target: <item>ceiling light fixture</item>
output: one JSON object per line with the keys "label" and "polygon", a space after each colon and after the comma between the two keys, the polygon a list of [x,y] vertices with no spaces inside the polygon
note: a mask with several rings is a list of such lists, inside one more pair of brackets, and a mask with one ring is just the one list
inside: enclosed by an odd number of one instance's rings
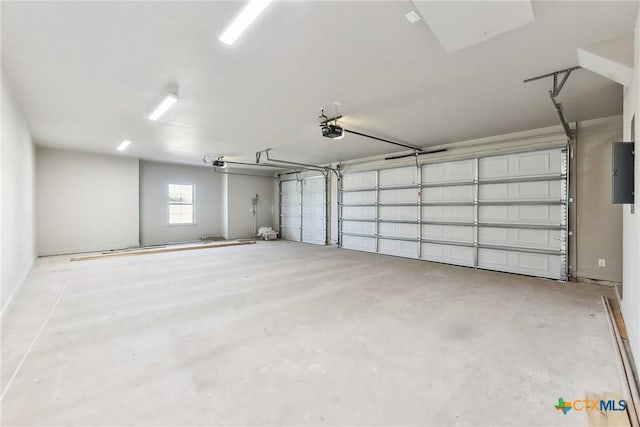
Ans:
{"label": "ceiling light fixture", "polygon": [[126,139],[121,142],[121,144],[117,147],[117,151],[124,151],[131,143],[131,141]]}
{"label": "ceiling light fixture", "polygon": [[223,34],[219,38],[219,40],[228,45],[232,45],[237,38],[242,34],[257,17],[269,4],[273,0],[250,0],[248,4],[245,7],[226,29]]}
{"label": "ceiling light fixture", "polygon": [[159,119],[170,107],[176,103],[178,99],[178,95],[174,93],[169,93],[164,99],[154,110],[149,116],[149,119],[155,121]]}

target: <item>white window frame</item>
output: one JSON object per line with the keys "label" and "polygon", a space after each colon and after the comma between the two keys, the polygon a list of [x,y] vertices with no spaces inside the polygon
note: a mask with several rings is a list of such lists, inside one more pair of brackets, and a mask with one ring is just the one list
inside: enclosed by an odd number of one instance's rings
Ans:
{"label": "white window frame", "polygon": [[[196,225],[196,188],[195,184],[189,183],[169,183],[167,186],[167,205],[167,224],[171,227],[192,226]],[[190,186],[192,194],[192,200],[191,204],[192,208],[192,222],[184,223],[171,223],[170,208],[171,205],[189,205],[188,203],[172,203],[170,199],[170,190],[171,186]]]}

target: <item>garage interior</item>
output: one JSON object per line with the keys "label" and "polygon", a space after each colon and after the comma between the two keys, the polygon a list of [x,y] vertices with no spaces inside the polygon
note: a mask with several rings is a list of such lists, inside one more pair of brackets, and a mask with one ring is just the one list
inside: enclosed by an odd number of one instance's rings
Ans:
{"label": "garage interior", "polygon": [[1,425],[317,425],[638,426],[640,350],[640,222],[636,206],[640,175],[634,156],[638,146],[640,18],[639,1],[504,2],[404,1],[244,1],[217,2],[1,2],[2,122],[0,231],[1,323]]}

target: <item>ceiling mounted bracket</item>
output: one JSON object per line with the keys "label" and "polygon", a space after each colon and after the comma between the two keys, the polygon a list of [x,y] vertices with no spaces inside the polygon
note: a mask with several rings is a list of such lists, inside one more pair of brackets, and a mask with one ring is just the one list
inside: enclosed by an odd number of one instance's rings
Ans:
{"label": "ceiling mounted bracket", "polygon": [[539,80],[550,77],[553,77],[553,84],[552,97],[557,97],[573,71],[583,68],[579,66],[569,68],[541,75],[524,80],[523,83],[527,83]]}
{"label": "ceiling mounted bracket", "polygon": [[582,68],[579,66],[569,68],[526,79],[522,83],[526,83],[539,80],[550,77],[553,77],[553,88],[549,92],[554,109],[563,128],[568,141],[571,143],[575,140],[576,131],[571,129],[565,117],[563,108],[561,103],[556,100],[557,97],[567,81],[572,72]]}
{"label": "ceiling mounted bracket", "polygon": [[338,115],[334,117],[328,118],[324,113],[318,117],[322,119],[320,123],[321,127],[323,125],[325,125],[331,122],[334,122],[342,118],[343,117],[342,115]]}

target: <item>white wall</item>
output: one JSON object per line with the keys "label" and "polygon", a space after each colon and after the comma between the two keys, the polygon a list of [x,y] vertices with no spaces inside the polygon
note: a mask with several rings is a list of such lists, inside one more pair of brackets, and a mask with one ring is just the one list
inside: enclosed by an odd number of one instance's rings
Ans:
{"label": "white wall", "polygon": [[251,213],[252,205],[252,199],[258,194],[259,201],[257,208],[257,227],[266,226],[274,227],[275,204],[274,191],[274,180],[271,175],[264,178],[249,176],[231,175],[227,175],[227,208],[226,217],[227,228],[225,236],[230,239],[251,237],[254,236],[254,229],[253,214]]}
{"label": "white wall", "polygon": [[72,253],[137,246],[139,242],[139,161],[135,158],[97,154],[38,147],[36,157],[36,170],[37,248],[40,255]]}
{"label": "white wall", "polygon": [[637,368],[640,373],[640,238],[640,154],[640,104],[640,83],[639,79],[640,69],[639,63],[640,55],[640,13],[639,13],[635,31],[635,67],[634,80],[632,86],[624,88],[624,139],[629,142],[631,135],[631,120],[635,114],[635,213],[632,213],[632,205],[625,205],[623,209],[623,287],[622,310]]}
{"label": "white wall", "polygon": [[[221,229],[222,177],[214,173],[211,167],[182,165],[147,161],[141,161],[140,166],[140,236],[142,245],[192,241],[197,240],[204,236],[221,236]],[[195,225],[168,225],[168,184],[193,184],[195,191]]]}
{"label": "white wall", "polygon": [[28,126],[16,102],[4,73],[2,70],[0,87],[1,114],[0,185],[1,189],[0,204],[0,275],[1,279],[0,292],[0,313],[4,315],[9,304],[17,291],[27,278],[35,257],[34,192],[34,176],[35,170],[34,147]]}

